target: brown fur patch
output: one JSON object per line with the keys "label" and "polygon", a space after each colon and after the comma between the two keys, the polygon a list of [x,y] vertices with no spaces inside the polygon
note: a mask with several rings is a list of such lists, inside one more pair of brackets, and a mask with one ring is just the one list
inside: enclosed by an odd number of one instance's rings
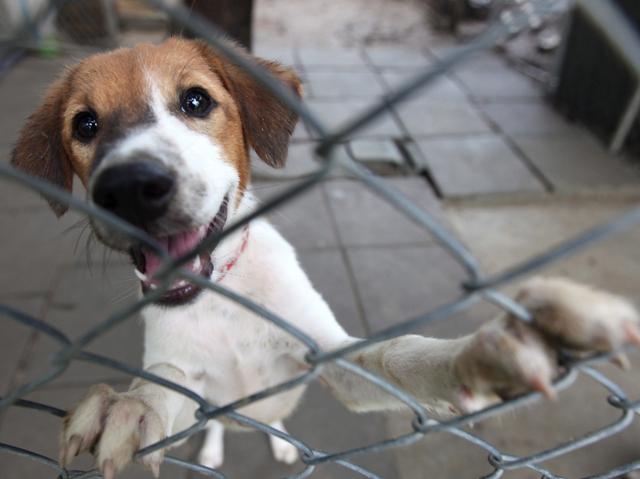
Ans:
{"label": "brown fur patch", "polygon": [[[72,166],[63,142],[61,113],[65,107],[65,99],[68,97],[73,70],[64,77],[58,80],[48,91],[40,108],[30,116],[22,130],[18,141],[12,153],[11,161],[12,165],[32,175],[48,181],[70,192],[72,188],[73,178]],[[49,199],[50,206],[59,217],[69,208],[65,205]]]}
{"label": "brown fur patch", "polygon": [[[284,165],[287,153],[289,140],[298,119],[297,114],[284,105],[240,68],[217,54],[213,47],[201,42],[196,42],[214,71],[219,75],[228,91],[233,95],[241,115],[243,128],[246,139],[261,159],[271,166],[278,168]],[[237,52],[256,63],[291,89],[300,97],[302,93],[302,88],[300,80],[295,72],[277,63],[252,57],[242,49],[238,47]]]}

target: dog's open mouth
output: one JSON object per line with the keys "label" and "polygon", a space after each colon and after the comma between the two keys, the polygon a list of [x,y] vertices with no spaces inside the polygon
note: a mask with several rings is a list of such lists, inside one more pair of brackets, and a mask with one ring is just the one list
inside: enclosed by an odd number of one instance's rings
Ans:
{"label": "dog's open mouth", "polygon": [[[176,259],[196,248],[203,240],[222,231],[226,223],[228,210],[228,195],[223,201],[216,215],[209,224],[201,227],[184,231],[168,236],[154,238],[165,250],[171,259]],[[159,286],[161,281],[154,278],[163,263],[162,259],[155,253],[145,247],[137,246],[129,250],[135,268],[135,272],[141,282],[144,293]],[[156,302],[165,305],[176,305],[185,303],[193,299],[201,292],[202,288],[185,279],[180,278],[174,281]],[[211,277],[214,267],[211,257],[212,251],[203,251],[190,262],[181,267],[186,270],[206,278]]]}

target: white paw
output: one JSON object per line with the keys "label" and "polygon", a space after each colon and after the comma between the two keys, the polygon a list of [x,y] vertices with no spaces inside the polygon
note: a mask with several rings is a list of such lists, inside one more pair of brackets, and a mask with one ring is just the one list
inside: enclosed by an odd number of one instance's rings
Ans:
{"label": "white paw", "polygon": [[298,458],[298,450],[295,446],[288,442],[280,438],[270,435],[270,442],[273,455],[276,460],[283,463],[288,464],[293,464]]}
{"label": "white paw", "polygon": [[[141,400],[129,394],[119,394],[107,385],[101,384],[91,388],[86,396],[65,418],[60,441],[60,464],[66,468],[77,454],[93,449],[97,459],[97,464],[105,479],[113,479],[118,472],[131,462],[136,451],[164,438],[164,428],[159,415]],[[157,451],[141,458],[142,464],[149,468],[157,478],[159,474],[159,468],[163,458],[163,451]]]}
{"label": "white paw", "polygon": [[207,433],[201,450],[199,454],[198,462],[202,465],[209,468],[216,469],[223,465],[224,457],[224,426],[218,421],[212,420],[207,425]]}
{"label": "white paw", "polygon": [[221,448],[218,450],[201,450],[198,460],[199,464],[212,469],[216,469],[222,466],[224,459],[224,455]]}
{"label": "white paw", "polygon": [[[527,324],[512,316],[507,315],[482,327],[473,337],[469,344],[456,360],[455,371],[462,385],[457,397],[452,398],[453,407],[464,413],[471,412],[503,399],[534,389],[542,392],[550,398],[555,394],[551,384],[557,374],[557,349],[566,349],[582,352],[603,352],[614,351],[629,342],[640,346],[640,331],[638,314],[633,305],[625,299],[606,292],[559,278],[535,278],[525,284],[516,299],[529,310],[534,318],[532,324]],[[621,366],[628,364],[626,357],[621,353],[612,359]]]}

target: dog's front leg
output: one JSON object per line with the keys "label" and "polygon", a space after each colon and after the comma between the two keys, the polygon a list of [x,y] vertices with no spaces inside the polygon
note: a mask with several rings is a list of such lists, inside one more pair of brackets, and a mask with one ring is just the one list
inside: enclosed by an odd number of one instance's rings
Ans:
{"label": "dog's front leg", "polygon": [[[585,352],[605,352],[614,350],[627,343],[640,344],[640,332],[637,312],[631,303],[620,297],[563,279],[555,278],[537,278],[525,284],[516,298],[533,314],[532,323],[526,323],[508,314],[489,322],[473,335],[453,340],[441,340],[416,336],[403,336],[376,344],[348,356],[349,360],[378,375],[394,385],[410,393],[439,417],[471,412],[512,396],[531,390],[538,390],[549,396],[555,395],[551,383],[558,373],[557,350],[564,349]],[[323,377],[339,398],[354,410],[363,411],[396,408],[403,403],[370,382],[333,364],[325,366]],[[333,347],[339,347],[357,340],[344,338]],[[618,363],[625,364],[625,356],[618,356]]]}
{"label": "dog's front leg", "polygon": [[[454,372],[454,365],[457,359],[471,342],[471,336],[453,340],[444,340],[413,335],[407,335],[375,344],[345,358],[417,398],[432,413],[441,416],[450,415],[453,396],[461,385]],[[402,402],[370,381],[335,364],[329,363],[324,368],[322,378],[338,399],[351,409],[358,412],[397,409],[403,406]],[[353,338],[341,344],[343,346],[360,340]]]}
{"label": "dog's front leg", "polygon": [[[90,450],[95,454],[98,467],[106,479],[113,479],[116,473],[132,461],[135,452],[160,440],[171,434],[174,421],[186,402],[185,396],[154,383],[138,378],[132,382],[128,392],[118,393],[106,384],[100,384],[91,388],[86,396],[65,417],[60,446],[60,465],[65,468],[77,454]],[[185,375],[183,371],[167,362],[150,366],[146,371],[178,384],[185,385]],[[139,460],[158,477],[164,452],[160,450],[144,456]]]}

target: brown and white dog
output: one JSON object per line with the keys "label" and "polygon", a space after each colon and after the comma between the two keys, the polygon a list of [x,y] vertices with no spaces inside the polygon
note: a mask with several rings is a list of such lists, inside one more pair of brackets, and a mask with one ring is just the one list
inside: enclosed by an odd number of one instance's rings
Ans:
{"label": "brown and white dog", "polygon": [[[93,56],[70,69],[48,92],[41,107],[28,119],[11,159],[15,166],[70,191],[75,173],[89,192],[87,199],[151,234],[174,258],[190,250],[204,238],[250,212],[255,204],[249,184],[249,147],[270,166],[282,167],[297,116],[279,103],[246,74],[201,42],[171,39],[159,45],[144,45]],[[442,418],[473,411],[520,392],[535,388],[552,397],[551,382],[557,373],[555,351],[562,346],[583,351],[609,351],[628,342],[640,343],[637,313],[629,301],[561,279],[533,279],[523,287],[517,299],[534,313],[535,321],[529,326],[506,314],[485,325],[476,334],[449,341],[409,335],[376,344],[348,358],[414,395],[434,414]],[[198,392],[213,403],[222,405],[292,378],[307,368],[305,345],[237,304],[185,281],[176,281],[157,303],[142,310],[145,326],[144,369]],[[215,249],[196,258],[187,268],[254,300],[283,317],[314,339],[323,350],[331,350],[359,341],[345,332],[301,269],[293,249],[266,220],[260,219],[222,241]],[[135,451],[194,424],[195,403],[182,395],[144,380],[134,380],[128,392],[117,393],[107,385],[96,385],[66,418],[61,438],[60,463],[66,467],[80,452],[94,450],[100,470],[110,479],[131,461]],[[371,384],[331,364],[322,369],[322,380],[351,410],[366,411],[399,408],[400,402]],[[106,245],[130,254],[143,291],[156,286],[154,276],[161,265],[157,255],[95,219],[92,228]],[[297,404],[306,387],[300,386],[242,408],[242,413],[279,429]],[[223,462],[223,422],[211,421],[199,462],[215,468]],[[272,62],[254,59],[299,95],[302,90],[295,72]],[[289,464],[297,459],[297,450],[284,440],[270,437],[274,457]],[[162,450],[142,457],[141,461],[157,475],[163,458]],[[53,202],[52,207],[59,216],[66,208]]]}

